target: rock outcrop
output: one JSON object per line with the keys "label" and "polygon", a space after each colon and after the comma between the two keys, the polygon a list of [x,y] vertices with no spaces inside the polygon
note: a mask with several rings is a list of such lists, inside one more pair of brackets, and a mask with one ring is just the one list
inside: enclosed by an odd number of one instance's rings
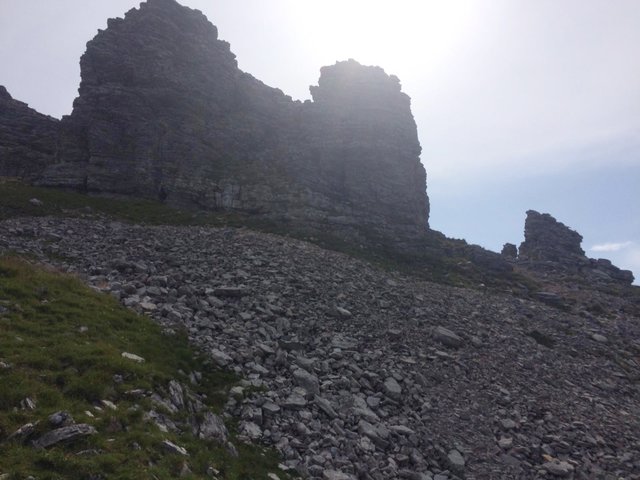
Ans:
{"label": "rock outcrop", "polygon": [[542,214],[532,210],[528,210],[525,224],[525,241],[520,244],[518,262],[530,269],[568,276],[575,280],[575,273],[583,279],[591,283],[616,282],[627,284],[633,283],[634,277],[631,271],[619,269],[606,259],[591,259],[586,256],[584,251],[581,247],[582,235],[566,226],[547,213]]}
{"label": "rock outcrop", "polygon": [[17,177],[33,180],[48,164],[52,163],[55,157],[57,147],[58,121],[51,117],[41,114],[30,108],[27,104],[13,99],[4,86],[0,86],[0,175],[4,176]]}
{"label": "rock outcrop", "polygon": [[428,203],[425,171],[419,159],[420,146],[408,96],[402,92],[399,80],[377,67],[365,67],[352,60],[322,68],[319,85],[311,88],[313,101],[297,102],[240,70],[228,43],[217,39],[217,30],[201,12],[181,6],[173,0],[151,0],[128,12],[123,19],[110,19],[107,28],[90,41],[81,60],[81,84],[72,114],[61,121],[60,150],[55,162],[44,171],[39,184],[157,198],[177,206],[249,213],[261,219],[277,221],[312,230],[380,238],[398,244],[418,237],[428,228]]}
{"label": "rock outcrop", "polygon": [[528,210],[525,222],[525,240],[521,244],[519,250],[521,258],[538,261],[566,262],[577,259],[582,259],[586,253],[581,249],[582,236],[578,233],[563,224],[547,213],[541,214],[533,210]]}
{"label": "rock outcrop", "polygon": [[516,259],[518,254],[518,251],[516,245],[509,243],[505,243],[501,251],[501,255],[506,258],[512,260]]}

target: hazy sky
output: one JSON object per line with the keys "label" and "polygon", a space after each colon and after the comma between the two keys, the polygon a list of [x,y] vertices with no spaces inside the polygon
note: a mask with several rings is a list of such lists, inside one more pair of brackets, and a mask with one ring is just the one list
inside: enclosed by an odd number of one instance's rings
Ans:
{"label": "hazy sky", "polygon": [[[237,56],[240,68],[297,99],[309,98],[308,86],[318,83],[319,67],[349,58],[381,66],[401,79],[404,91],[411,96],[428,176],[428,192],[432,204],[430,226],[452,236],[498,251],[504,242],[521,243],[526,209],[547,212],[584,235],[583,247],[589,256],[610,258],[619,266],[632,269],[640,277],[640,30],[640,0],[467,0],[417,1],[333,0],[184,0],[180,3],[203,10]],[[79,82],[79,57],[98,28],[105,28],[107,18],[118,16],[140,3],[134,0],[0,0],[0,81],[13,96],[56,118],[69,113]]]}

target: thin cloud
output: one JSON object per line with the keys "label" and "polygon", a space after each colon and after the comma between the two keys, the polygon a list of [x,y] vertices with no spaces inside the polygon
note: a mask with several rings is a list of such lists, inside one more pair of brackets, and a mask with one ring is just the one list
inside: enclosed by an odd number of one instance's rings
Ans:
{"label": "thin cloud", "polygon": [[616,252],[627,248],[634,243],[631,241],[627,241],[623,242],[609,242],[601,244],[594,245],[590,250],[594,252]]}

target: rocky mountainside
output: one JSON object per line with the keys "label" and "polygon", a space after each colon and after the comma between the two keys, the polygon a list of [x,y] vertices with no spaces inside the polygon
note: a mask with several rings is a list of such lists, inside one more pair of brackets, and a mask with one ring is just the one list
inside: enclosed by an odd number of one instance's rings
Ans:
{"label": "rocky mountainside", "polygon": [[89,42],[80,62],[82,81],[72,114],[61,121],[60,149],[45,170],[33,165],[41,185],[137,195],[189,208],[240,211],[263,219],[291,224],[303,229],[325,231],[329,225],[339,236],[379,237],[394,245],[414,240],[426,231],[428,218],[425,172],[419,158],[420,146],[408,96],[402,92],[399,80],[377,67],[367,67],[351,60],[322,69],[318,86],[311,88],[313,101],[297,102],[240,70],[228,43],[217,39],[217,30],[201,12],[184,7],[173,0],[148,0],[121,18],[109,20],[108,27]]}
{"label": "rocky mountainside", "polygon": [[[74,204],[72,198],[53,206],[62,192],[28,187],[28,192],[47,192],[45,201],[25,195],[21,183],[0,181],[0,252],[16,254],[71,273],[159,323],[167,333],[181,331],[212,360],[243,378],[226,401],[224,418],[238,424],[241,440],[271,444],[281,453],[283,467],[306,477],[330,480],[405,478],[411,480],[573,479],[640,480],[640,294],[630,273],[584,255],[581,236],[547,214],[528,211],[521,248],[508,243],[500,255],[429,230],[426,179],[409,99],[394,76],[351,60],[322,68],[318,85],[311,88],[313,101],[297,102],[239,70],[228,43],[218,40],[216,28],[200,13],[170,0],[149,0],[120,19],[111,19],[89,44],[81,60],[82,81],[72,114],[59,121],[38,114],[0,88],[0,176],[22,177],[33,183],[99,194],[122,194],[148,198],[188,209],[231,212],[279,226],[279,232],[316,240],[325,232],[343,238],[361,255],[373,253],[398,269],[387,269],[296,239],[232,227],[135,225],[104,216],[123,210],[91,208],[116,199]],[[182,429],[159,418],[154,423],[161,430]],[[160,218],[205,218],[183,213]]]}
{"label": "rocky mountainside", "polygon": [[92,218],[66,219],[44,217],[5,220],[0,227],[0,250],[27,254],[79,275],[96,288],[113,294],[128,306],[151,316],[167,329],[186,329],[192,342],[202,347],[216,362],[241,374],[247,380],[229,397],[225,412],[238,420],[244,439],[274,445],[283,454],[283,464],[311,478],[338,479],[545,479],[640,479],[640,340],[640,306],[637,295],[619,296],[593,290],[569,307],[560,309],[534,300],[519,299],[505,293],[449,287],[375,268],[355,259],[295,240],[238,229],[199,227],[145,227]]}

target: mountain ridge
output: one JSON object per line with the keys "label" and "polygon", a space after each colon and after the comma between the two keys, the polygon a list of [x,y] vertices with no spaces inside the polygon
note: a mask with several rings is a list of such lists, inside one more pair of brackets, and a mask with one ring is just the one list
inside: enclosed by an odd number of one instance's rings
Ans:
{"label": "mountain ridge", "polygon": [[[511,269],[509,258],[449,240],[428,228],[429,200],[426,191],[426,174],[418,156],[421,150],[408,96],[401,91],[399,80],[378,67],[363,66],[351,59],[322,69],[318,85],[310,87],[313,101],[298,102],[240,70],[228,43],[218,39],[217,29],[201,12],[184,7],[173,0],[151,0],[113,20],[90,41],[81,60],[82,81],[72,114],[59,121],[39,114],[1,91],[0,175],[21,177],[38,185],[70,188],[92,193],[125,194],[158,200],[181,208],[241,213],[310,236],[329,233],[355,245],[366,244],[396,252],[446,257],[452,249],[481,269],[506,272]],[[628,274],[613,274],[613,281],[629,282]]]}

